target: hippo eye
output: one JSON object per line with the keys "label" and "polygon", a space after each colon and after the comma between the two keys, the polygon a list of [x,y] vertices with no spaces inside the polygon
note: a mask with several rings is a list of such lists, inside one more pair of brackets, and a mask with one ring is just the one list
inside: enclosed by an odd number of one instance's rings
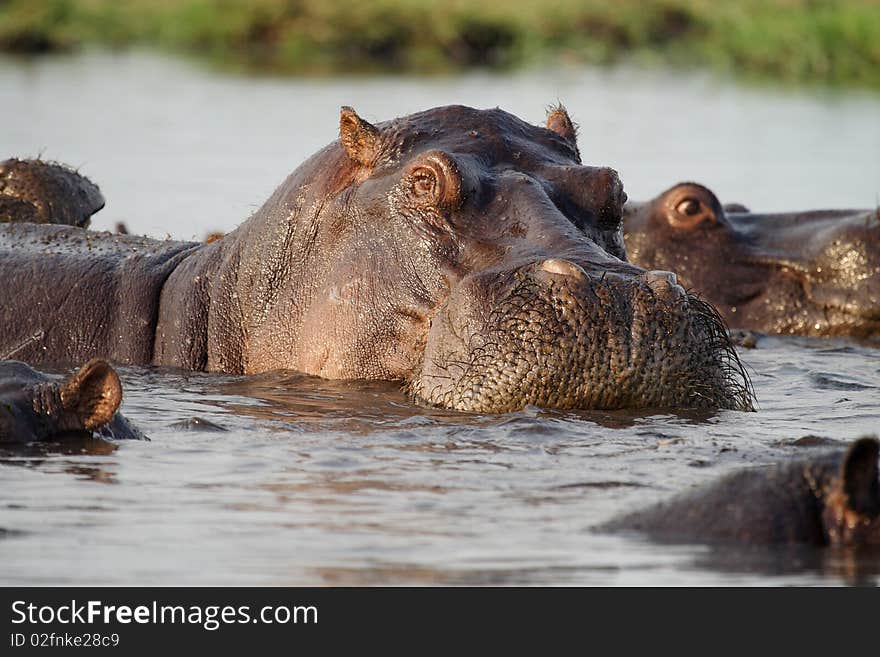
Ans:
{"label": "hippo eye", "polygon": [[709,206],[698,198],[693,196],[687,196],[676,202],[673,198],[666,214],[666,218],[670,225],[679,229],[692,229],[698,226],[714,226],[716,219],[715,213]]}
{"label": "hippo eye", "polygon": [[414,169],[411,175],[413,193],[419,197],[425,197],[431,200],[436,200],[441,196],[439,182],[436,177],[434,172],[428,167],[419,167]]}
{"label": "hippo eye", "polygon": [[444,210],[450,210],[458,207],[462,201],[462,183],[460,171],[454,159],[439,150],[427,153],[409,171],[407,178],[411,192],[419,203],[432,205]]}
{"label": "hippo eye", "polygon": [[676,211],[682,215],[691,216],[697,215],[701,209],[701,203],[697,199],[689,198],[681,202],[676,207]]}

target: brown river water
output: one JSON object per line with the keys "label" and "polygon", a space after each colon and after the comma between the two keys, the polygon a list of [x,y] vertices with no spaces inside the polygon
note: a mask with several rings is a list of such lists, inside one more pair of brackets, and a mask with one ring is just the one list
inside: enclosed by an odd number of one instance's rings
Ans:
{"label": "brown river water", "polygon": [[[864,434],[880,433],[880,349],[853,341],[768,337],[742,353],[760,402],[756,413],[554,412],[531,408],[505,415],[468,415],[415,406],[392,383],[332,382],[287,372],[238,377],[123,367],[124,413],[151,438],[151,442],[90,442],[0,451],[0,584],[218,584],[291,585],[430,584],[673,585],[877,584],[880,580],[880,558],[819,550],[739,550],[653,544],[633,537],[597,535],[591,526],[737,468],[815,454]],[[28,61],[0,59],[0,154],[54,158],[76,165],[100,185],[109,202],[92,225],[103,230],[124,219],[132,231],[186,239],[233,227],[255,209],[292,168],[335,136],[339,105],[350,104],[375,121],[450,102],[502,107],[538,123],[544,106],[561,98],[579,123],[585,160],[618,168],[632,199],[648,198],[680,179],[695,179],[715,189],[724,201],[741,201],[759,210],[875,206],[880,186],[880,97],[857,93],[753,89],[698,76],[621,69],[601,72],[577,69],[425,79],[407,78],[298,79],[237,77],[207,71],[180,61],[136,53],[121,56],[93,54]]]}

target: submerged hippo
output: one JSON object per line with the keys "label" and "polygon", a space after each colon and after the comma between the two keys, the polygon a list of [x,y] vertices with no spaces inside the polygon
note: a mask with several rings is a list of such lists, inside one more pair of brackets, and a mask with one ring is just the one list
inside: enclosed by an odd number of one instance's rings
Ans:
{"label": "submerged hippo", "polygon": [[21,362],[5,360],[0,361],[0,444],[55,440],[74,437],[99,436],[118,439],[144,438],[117,410],[122,400],[122,389],[117,373],[107,362],[96,358],[85,364],[65,380],[56,381]]}
{"label": "submerged hippo", "polygon": [[878,453],[880,442],[875,438],[863,438],[853,442],[846,451],[836,451],[812,459],[740,471],[668,501],[603,525],[600,530],[611,532],[634,531],[658,540],[679,543],[809,544],[818,545],[869,545],[880,547],[880,481],[878,477]]}
{"label": "submerged hippo", "polygon": [[70,361],[100,355],[118,361],[233,373],[291,369],[327,378],[397,380],[418,401],[463,411],[502,412],[532,404],[556,408],[689,407],[751,409],[751,388],[716,311],[685,293],[668,272],[646,271],[626,262],[620,224],[624,193],[616,171],[580,164],[573,124],[562,108],[550,112],[546,127],[535,127],[503,111],[449,105],[373,126],[348,107],[341,111],[340,139],[319,151],[292,173],[249,221],[211,244],[173,242],[47,226],[8,225],[0,229],[0,277],[12,283],[0,289],[0,334],[29,361]]}
{"label": "submerged hippo", "polygon": [[718,308],[730,326],[774,333],[826,336],[845,335],[857,337],[880,337],[880,210],[836,210],[790,213],[756,214],[739,205],[723,206],[708,188],[694,183],[681,183],[668,190],[649,203],[627,205],[624,221],[626,248],[632,262],[645,268],[673,270],[683,286],[698,293]]}
{"label": "submerged hippo", "polygon": [[82,227],[88,227],[92,215],[104,207],[105,201],[98,187],[85,177],[63,164],[35,159],[17,159],[13,158],[0,162],[0,222],[22,222],[64,224]]}

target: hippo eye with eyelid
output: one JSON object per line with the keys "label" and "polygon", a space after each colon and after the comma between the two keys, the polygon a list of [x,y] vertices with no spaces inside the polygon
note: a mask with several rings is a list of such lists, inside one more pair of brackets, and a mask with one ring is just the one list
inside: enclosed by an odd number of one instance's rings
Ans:
{"label": "hippo eye with eyelid", "polygon": [[432,200],[437,200],[440,195],[440,185],[433,171],[426,167],[421,167],[414,170],[411,175],[414,195],[421,197],[426,197]]}
{"label": "hippo eye with eyelid", "polygon": [[666,213],[666,219],[672,227],[685,230],[703,226],[707,227],[717,225],[715,213],[703,201],[693,196],[686,196],[677,201],[671,198]]}
{"label": "hippo eye with eyelid", "polygon": [[443,210],[451,210],[457,208],[463,201],[461,174],[455,161],[444,153],[437,152],[425,156],[421,163],[416,164],[410,171],[407,177],[410,191],[418,203],[429,204]]}
{"label": "hippo eye with eyelid", "polygon": [[693,216],[698,214],[701,209],[701,203],[697,199],[689,198],[679,203],[676,207],[676,211],[687,216]]}

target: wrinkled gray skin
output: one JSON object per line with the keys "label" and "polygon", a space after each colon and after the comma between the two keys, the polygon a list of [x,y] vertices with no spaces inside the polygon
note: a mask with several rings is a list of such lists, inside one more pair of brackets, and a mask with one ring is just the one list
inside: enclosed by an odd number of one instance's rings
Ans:
{"label": "wrinkled gray skin", "polygon": [[0,274],[15,284],[1,293],[0,325],[27,361],[68,361],[100,354],[117,361],[236,373],[291,369],[328,378],[400,380],[416,400],[462,411],[503,412],[530,404],[558,408],[694,407],[751,409],[751,390],[716,312],[685,293],[669,272],[647,272],[626,262],[620,227],[624,190],[614,170],[581,165],[572,123],[562,108],[550,113],[546,127],[536,127],[502,111],[451,106],[434,109],[374,126],[344,107],[340,122],[340,138],[299,166],[250,220],[212,244],[198,245],[36,226],[0,228]]}
{"label": "wrinkled gray skin", "polygon": [[598,529],[607,532],[636,532],[663,542],[688,543],[795,544],[865,546],[880,547],[880,482],[878,478],[878,439],[863,438],[853,442],[846,451],[836,451],[811,459],[739,471],[665,502],[605,524]]}
{"label": "wrinkled gray skin", "polygon": [[880,210],[832,210],[768,214],[750,213],[743,205],[722,206],[711,190],[694,183],[680,183],[646,204],[628,203],[624,211],[625,242],[631,261],[643,267],[674,271],[682,285],[714,304],[730,326],[772,333],[829,336],[880,337]]}
{"label": "wrinkled gray skin", "polygon": [[88,362],[67,378],[59,381],[33,369],[24,363],[7,360],[0,361],[0,444],[23,443],[39,441],[59,441],[67,438],[96,436],[118,439],[140,439],[144,437],[117,411],[122,399],[122,389],[117,373],[108,363],[98,358]]}
{"label": "wrinkled gray skin", "polygon": [[85,177],[63,164],[35,159],[21,159],[11,158],[0,163],[0,222],[23,222],[72,225],[85,228],[89,225],[92,215],[104,207],[105,201],[98,187]]}

